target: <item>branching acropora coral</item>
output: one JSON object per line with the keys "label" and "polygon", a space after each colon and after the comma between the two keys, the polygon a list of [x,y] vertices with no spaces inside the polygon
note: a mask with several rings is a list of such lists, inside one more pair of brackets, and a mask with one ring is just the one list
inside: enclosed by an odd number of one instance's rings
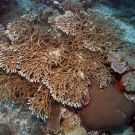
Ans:
{"label": "branching acropora coral", "polygon": [[33,113],[37,115],[37,117],[39,117],[43,119],[44,119],[50,116],[51,111],[51,107],[52,99],[50,95],[49,91],[45,86],[41,86],[40,89],[40,91],[39,92],[35,91],[34,93],[34,97],[30,98],[29,97],[28,103],[29,101],[30,106],[29,108],[31,109]]}
{"label": "branching acropora coral", "polygon": [[[102,54],[106,55],[105,51],[106,52],[109,52],[107,51],[116,47],[116,46],[120,46],[122,43],[121,38],[122,40],[123,34],[123,29],[120,29],[118,23],[115,22],[114,19],[106,15],[94,10],[89,10],[86,12],[82,11],[81,10],[79,14],[73,14],[71,11],[67,11],[64,15],[58,15],[55,20],[55,25],[57,28],[61,30],[68,35],[75,36],[80,36],[82,41],[84,42],[84,47],[88,48],[87,49],[100,51],[100,54],[102,51]],[[95,46],[95,49],[91,49],[94,48]]]}
{"label": "branching acropora coral", "polygon": [[23,78],[18,75],[12,74],[13,75],[9,74],[8,74],[2,71],[0,71],[0,100],[6,99],[7,101],[12,100],[13,103],[16,104],[23,104],[27,102],[28,97],[31,97],[36,89],[38,88],[38,85],[37,84],[33,84],[29,82]]}
{"label": "branching acropora coral", "polygon": [[[22,41],[27,39],[25,38],[27,37],[26,35],[31,34],[32,34],[33,29],[35,29],[37,28],[33,26],[34,23],[32,22],[36,19],[37,15],[25,14],[27,15],[24,15],[17,19],[9,23],[8,22],[6,33],[10,40],[15,43],[16,42]],[[25,35],[24,34],[25,32]]]}
{"label": "branching acropora coral", "polygon": [[[34,89],[34,94],[30,96],[24,95],[30,98],[29,101],[31,110],[42,118],[50,116],[50,106],[52,98],[62,104],[72,106],[77,108],[82,106],[84,97],[84,91],[86,87],[91,85],[91,79],[94,78],[101,87],[107,86],[107,83],[111,81],[111,76],[105,65],[103,64],[104,58],[108,52],[116,47],[122,43],[120,34],[122,34],[122,30],[116,25],[114,23],[113,19],[109,18],[105,19],[107,17],[94,10],[89,10],[88,12],[82,11],[79,13],[66,12],[64,15],[57,15],[55,19],[54,25],[60,34],[59,38],[55,38],[49,33],[45,33],[40,26],[37,18],[33,15],[25,15],[14,21],[8,24],[8,30],[6,31],[7,35],[12,42],[12,44],[3,51],[0,57],[0,66],[7,72],[18,74],[23,77],[24,80],[31,84],[36,85]],[[20,91],[22,89],[18,87]]]}

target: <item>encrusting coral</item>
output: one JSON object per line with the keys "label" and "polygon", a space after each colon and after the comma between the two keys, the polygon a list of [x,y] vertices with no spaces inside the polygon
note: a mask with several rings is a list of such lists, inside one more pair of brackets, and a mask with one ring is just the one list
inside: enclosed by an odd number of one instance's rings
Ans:
{"label": "encrusting coral", "polygon": [[[104,87],[112,80],[110,72],[104,64],[104,61],[109,51],[113,50],[122,44],[123,30],[119,28],[118,24],[110,17],[102,14],[95,10],[88,10],[87,12],[83,11],[73,13],[70,11],[66,11],[64,15],[58,14],[57,15],[51,25],[54,26],[50,29],[58,32],[59,36],[55,36],[49,32],[45,32],[40,25],[39,20],[40,20],[39,16],[35,15],[25,15],[13,21],[8,24],[6,33],[8,38],[11,42],[2,52],[0,56],[0,67],[8,73],[10,73],[9,75],[4,73],[5,79],[2,78],[1,83],[2,87],[4,86],[3,83],[6,83],[6,88],[2,89],[2,94],[5,91],[11,95],[7,97],[12,100],[16,103],[20,103],[29,102],[32,112],[43,119],[47,118],[51,116],[51,112],[52,100],[54,103],[55,100],[59,103],[63,105],[67,105],[71,107],[80,108],[85,104],[84,100],[86,95],[84,91],[85,91],[87,87],[91,85],[91,79],[95,79],[96,83],[98,83],[100,88]],[[11,87],[11,83],[13,84]]]}
{"label": "encrusting coral", "polygon": [[72,135],[70,134],[75,135],[88,135],[85,129],[80,126],[80,119],[78,115],[73,113],[74,112],[66,111],[64,115],[63,114],[63,119],[61,125],[61,129],[64,133],[66,135]]}
{"label": "encrusting coral", "polygon": [[68,133],[74,131],[79,127],[80,127],[80,119],[77,113],[76,115],[75,113],[68,110],[65,110],[65,111],[62,116],[61,129],[63,131],[66,133]]}

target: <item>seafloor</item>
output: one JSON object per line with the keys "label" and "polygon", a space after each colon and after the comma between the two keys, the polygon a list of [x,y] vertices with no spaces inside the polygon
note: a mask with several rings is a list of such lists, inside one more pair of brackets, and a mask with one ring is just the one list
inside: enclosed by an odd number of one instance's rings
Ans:
{"label": "seafloor", "polygon": [[[40,16],[40,29],[45,31],[49,31],[50,27],[54,28],[53,23],[53,17],[58,16],[57,12],[63,14],[70,10],[74,13],[74,8],[79,8],[75,5],[72,5],[72,1],[76,1],[73,4],[77,3],[77,5],[81,4],[80,8],[83,8],[86,12],[89,8],[98,12],[102,12],[114,18],[116,22],[120,23],[120,27],[125,29],[125,33],[123,38],[128,45],[132,47],[128,50],[132,50],[132,54],[134,57],[128,57],[128,61],[125,55],[123,58],[114,56],[119,55],[115,52],[114,54],[108,54],[108,61],[112,64],[111,67],[114,70],[111,72],[116,80],[120,82],[119,78],[122,78],[123,84],[128,83],[124,88],[119,85],[117,87],[128,99],[135,103],[135,67],[134,63],[135,55],[134,47],[135,43],[135,4],[133,0],[126,1],[126,0],[115,1],[109,0],[88,0],[84,1],[80,0],[69,0],[63,7],[64,0],[21,0],[1,0],[0,3],[0,45],[6,42],[2,39],[8,24],[9,23],[26,14],[36,15]],[[77,130],[78,126],[77,125],[73,127],[69,124],[73,123],[77,124],[79,120],[78,120],[77,116],[73,116],[72,111],[69,114],[68,110],[66,115],[73,118],[68,124],[68,121],[64,121],[66,125],[66,127],[63,123],[63,128],[61,128],[59,132],[54,133],[53,129],[48,129],[47,124],[48,121],[44,119],[37,114],[33,114],[32,110],[29,106],[29,104],[25,102],[22,104],[14,104],[12,99],[2,98],[0,104],[0,135],[55,135],[53,134],[62,135],[98,135],[99,133],[95,131],[87,132],[83,129],[81,131],[80,127],[76,132],[75,127]],[[99,134],[106,135],[135,135],[135,120],[132,116],[132,120],[127,124],[126,122],[120,129],[107,131],[101,133]],[[113,65],[116,61],[113,59],[118,59],[117,63],[119,62],[122,65],[118,65],[123,68],[120,70],[116,69],[115,65]],[[2,95],[4,93],[1,92],[5,82],[8,86],[7,82],[3,81],[3,83],[0,83],[0,94]],[[1,69],[0,68],[1,82],[6,72]],[[59,31],[53,31],[54,38],[59,38]],[[8,44],[12,44],[11,41],[8,40]],[[0,47],[0,56],[2,52]],[[64,109],[65,105],[61,107],[65,111]],[[76,35],[74,33],[70,33],[74,35],[72,36]],[[53,127],[58,128],[57,125]],[[122,114],[124,118],[124,113],[122,113]],[[37,89],[40,91],[41,88]],[[129,82],[131,86],[129,87]],[[55,108],[57,109],[57,104]],[[67,116],[62,116],[65,118]],[[50,16],[50,20],[48,19]],[[51,22],[49,25],[49,21]],[[1,67],[4,65],[0,65]],[[6,91],[4,94],[6,95]],[[56,114],[57,116],[57,110]]]}

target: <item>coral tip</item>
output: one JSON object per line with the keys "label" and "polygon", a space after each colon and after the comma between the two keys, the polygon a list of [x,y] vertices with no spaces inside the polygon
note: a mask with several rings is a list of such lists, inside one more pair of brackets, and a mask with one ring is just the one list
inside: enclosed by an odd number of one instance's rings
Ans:
{"label": "coral tip", "polygon": [[123,92],[125,90],[125,86],[122,81],[116,81],[115,84],[116,88],[121,92]]}

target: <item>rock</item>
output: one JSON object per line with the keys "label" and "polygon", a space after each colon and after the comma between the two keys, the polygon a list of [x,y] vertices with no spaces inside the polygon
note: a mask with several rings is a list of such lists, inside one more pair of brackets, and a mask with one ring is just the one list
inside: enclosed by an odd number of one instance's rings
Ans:
{"label": "rock", "polygon": [[4,124],[5,123],[0,123],[0,135],[12,135],[12,133],[8,125]]}
{"label": "rock", "polygon": [[84,7],[84,8],[88,9],[86,8],[92,8],[94,3],[95,3],[95,0],[85,0],[83,1]]}
{"label": "rock", "polygon": [[48,118],[47,129],[48,129],[55,134],[57,134],[60,130],[60,125],[61,111],[61,106],[57,103],[55,103],[51,105],[51,114],[49,120]]}
{"label": "rock", "polygon": [[74,131],[66,133],[65,131],[64,135],[88,135],[86,131],[84,131],[86,130],[80,127],[77,127]]}
{"label": "rock", "polygon": [[129,121],[131,117],[135,111],[135,107],[133,103],[129,100],[121,93],[115,88],[114,84],[109,84],[101,91],[95,81],[92,81],[92,84],[90,88],[89,89],[91,100],[89,104],[81,109],[79,113],[79,114],[81,121],[81,126],[88,131],[97,131],[99,132],[108,131],[120,128],[122,126]]}
{"label": "rock", "polygon": [[113,5],[116,9],[117,8],[121,6],[121,4],[120,0],[110,0],[110,1]]}
{"label": "rock", "polygon": [[135,16],[132,16],[130,19],[130,23],[133,23],[134,25],[135,21]]}

